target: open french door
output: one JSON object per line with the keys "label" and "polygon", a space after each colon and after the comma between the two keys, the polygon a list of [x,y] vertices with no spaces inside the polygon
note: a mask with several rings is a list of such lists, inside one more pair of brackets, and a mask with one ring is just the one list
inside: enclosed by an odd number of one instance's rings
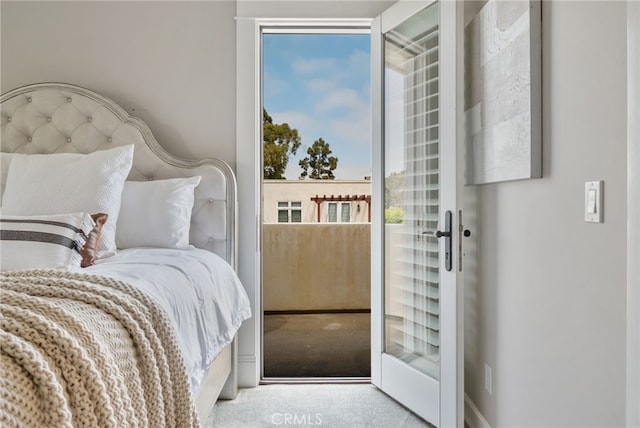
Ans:
{"label": "open french door", "polygon": [[462,282],[459,276],[458,242],[463,237],[457,207],[458,186],[456,164],[460,124],[461,88],[460,72],[462,15],[460,1],[399,1],[372,22],[372,150],[373,154],[372,279],[372,383],[424,419],[437,427],[463,426]]}

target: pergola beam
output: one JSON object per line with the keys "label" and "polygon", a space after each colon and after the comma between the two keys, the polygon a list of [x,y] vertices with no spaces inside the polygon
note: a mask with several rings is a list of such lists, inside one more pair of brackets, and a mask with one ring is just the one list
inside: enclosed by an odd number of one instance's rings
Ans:
{"label": "pergola beam", "polygon": [[344,195],[333,196],[335,195],[327,196],[326,194],[322,196],[317,195],[309,199],[317,204],[317,222],[320,223],[320,207],[323,202],[345,202],[362,201],[367,202],[368,206],[368,221],[371,222],[371,195]]}

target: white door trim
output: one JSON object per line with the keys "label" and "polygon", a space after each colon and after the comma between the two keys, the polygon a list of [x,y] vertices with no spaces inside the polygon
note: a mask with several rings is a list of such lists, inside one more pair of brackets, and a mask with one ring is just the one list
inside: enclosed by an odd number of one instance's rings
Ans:
{"label": "white door trim", "polygon": [[[371,374],[372,384],[381,385],[381,358],[383,350],[382,336],[373,332],[378,331],[384,331],[384,318],[381,312],[372,309],[383,306],[383,299],[382,287],[378,288],[380,292],[376,293],[376,289],[373,284],[382,284],[384,279],[384,269],[371,269],[371,324]],[[384,240],[383,228],[384,210],[383,206],[384,188],[384,181],[380,174],[373,173],[371,181],[371,244],[371,263],[372,267],[384,260],[383,256]],[[373,35],[381,33],[381,17],[373,19],[371,26],[371,60],[372,66],[370,74],[372,91],[371,96],[371,106],[380,106],[384,105],[382,69],[384,62],[382,44],[382,39]],[[371,119],[371,138],[372,172],[383,170],[383,162],[382,151],[378,149],[382,144],[382,136],[384,131],[382,109],[372,110]]]}
{"label": "white door trim", "polygon": [[260,374],[260,341],[262,302],[261,296],[260,235],[260,178],[257,173],[261,163],[261,151],[258,143],[261,137],[261,131],[257,117],[261,117],[260,111],[260,26],[256,19],[237,19],[236,27],[236,173],[238,192],[238,221],[241,226],[238,231],[238,274],[248,293],[253,313],[253,317],[244,322],[239,333],[239,356],[238,383],[240,387],[254,387],[258,385]]}
{"label": "white door trim", "polygon": [[[286,27],[304,27],[321,29],[317,32],[327,32],[341,28],[360,29],[369,29],[371,22],[370,18],[328,19],[282,18],[236,18],[236,173],[238,192],[238,221],[240,225],[238,236],[238,274],[249,296],[254,317],[244,322],[239,334],[239,365],[238,382],[240,387],[254,387],[259,384],[262,374],[262,315],[261,216],[262,150],[261,143],[262,139],[261,120],[262,116],[261,83],[261,36],[263,28]],[[324,26],[328,31],[321,31]]]}
{"label": "white door trim", "polygon": [[[441,299],[455,312],[455,316],[444,320],[441,326],[442,368],[441,397],[456,397],[455,403],[445,399],[441,405],[441,419],[443,426],[454,420],[458,427],[464,427],[464,288],[463,277],[457,268],[458,251],[457,240],[462,238],[458,236],[454,241],[453,258],[453,267],[456,277],[452,287],[446,287],[441,290]],[[455,64],[455,72],[450,75],[442,73],[441,87],[455,91],[455,96],[450,98],[444,97],[445,100],[451,99],[452,105],[441,104],[441,116],[443,123],[447,120],[456,124],[452,128],[445,126],[441,135],[442,140],[454,141],[454,146],[440,145],[441,157],[453,159],[455,166],[454,177],[459,177],[458,170],[464,166],[458,162],[458,151],[462,150],[464,142],[463,136],[464,124],[463,114],[464,96],[464,55],[464,2],[442,1],[440,7],[452,10],[442,15],[449,22],[441,22],[441,63]],[[458,207],[453,213],[454,233],[459,229],[457,209],[463,207],[462,194],[462,183],[456,182],[450,205]],[[452,375],[454,379],[445,379],[445,373]],[[451,129],[452,134],[445,134]],[[450,155],[445,152],[451,150]],[[450,350],[448,354],[443,350]],[[446,197],[441,196],[444,202]]]}

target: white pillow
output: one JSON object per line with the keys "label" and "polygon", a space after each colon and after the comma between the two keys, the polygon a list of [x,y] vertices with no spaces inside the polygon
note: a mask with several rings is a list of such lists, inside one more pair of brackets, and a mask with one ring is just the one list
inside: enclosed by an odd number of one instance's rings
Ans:
{"label": "white pillow", "polygon": [[86,154],[61,153],[57,154],[13,154],[9,168],[4,192],[2,196],[2,210],[5,215],[37,215],[82,212],[96,213],[100,212],[108,214],[109,219],[104,226],[99,248],[99,257],[106,257],[115,253],[115,231],[121,200],[123,186],[131,168],[133,156],[133,144]]}
{"label": "white pillow", "polygon": [[201,176],[192,177],[141,182],[127,181],[123,189],[121,209],[117,223],[116,241],[117,247],[121,249],[135,247],[188,248],[191,217],[194,201],[194,189],[200,182]]}
{"label": "white pillow", "polygon": [[94,227],[94,223],[89,213],[72,213],[44,216],[7,216],[3,215],[0,219],[0,269],[4,271],[35,268],[61,268],[66,269],[77,268],[81,266],[82,256],[81,252],[89,235]]}

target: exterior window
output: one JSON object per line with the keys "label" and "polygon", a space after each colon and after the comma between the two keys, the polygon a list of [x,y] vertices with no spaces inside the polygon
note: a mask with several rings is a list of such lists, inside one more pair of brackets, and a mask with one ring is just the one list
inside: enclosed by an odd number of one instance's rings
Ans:
{"label": "exterior window", "polygon": [[345,222],[350,222],[350,212],[351,204],[349,203],[342,203],[341,206],[341,221],[347,223]]}
{"label": "exterior window", "polygon": [[279,208],[278,213],[278,222],[281,223],[288,223],[289,221],[288,214],[288,210],[280,210]]}
{"label": "exterior window", "polygon": [[302,223],[302,201],[278,201],[278,223]]}
{"label": "exterior window", "polygon": [[[328,205],[328,213],[327,222],[350,222],[350,212],[351,204],[347,202],[345,204],[344,202],[339,204],[335,202],[329,202]],[[338,215],[338,205],[340,205],[340,212]]]}
{"label": "exterior window", "polygon": [[337,203],[331,201],[328,205],[328,222],[337,222]]}

